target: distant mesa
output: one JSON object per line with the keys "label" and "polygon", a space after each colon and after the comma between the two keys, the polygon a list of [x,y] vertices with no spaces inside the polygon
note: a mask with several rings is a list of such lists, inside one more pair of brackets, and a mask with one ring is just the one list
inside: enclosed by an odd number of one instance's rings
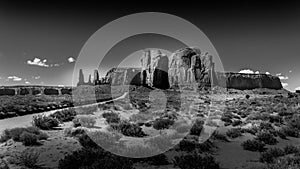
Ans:
{"label": "distant mesa", "polygon": [[244,90],[249,90],[258,88],[279,89],[283,88],[279,78],[268,74],[248,74],[229,72],[215,72],[215,64],[213,61],[213,56],[206,52],[202,52],[199,48],[187,47],[176,51],[169,57],[161,52],[161,50],[145,49],[141,58],[141,68],[128,68],[122,67],[114,68],[108,71],[105,77],[99,78],[98,70],[94,70],[94,79],[92,82],[90,77],[88,82],[84,82],[84,76],[82,70],[79,71],[79,81],[77,86],[86,85],[99,85],[103,84],[118,85],[133,85],[148,86],[163,89],[176,88],[180,86],[187,86],[191,85],[195,88],[199,89],[214,86],[218,86],[235,89]]}

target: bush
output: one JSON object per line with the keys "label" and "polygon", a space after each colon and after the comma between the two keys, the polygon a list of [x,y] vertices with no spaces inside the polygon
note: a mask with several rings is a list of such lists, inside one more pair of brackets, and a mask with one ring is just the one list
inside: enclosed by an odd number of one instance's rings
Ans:
{"label": "bush", "polygon": [[299,131],[300,130],[296,129],[286,126],[287,127],[282,127],[280,131],[281,132],[285,134],[287,136],[292,137],[299,138],[300,134],[299,135]]}
{"label": "bush", "polygon": [[0,159],[0,169],[9,169],[8,163],[4,160],[2,159]]}
{"label": "bush", "polygon": [[220,168],[219,163],[216,162],[214,157],[207,155],[203,155],[195,153],[191,154],[190,154],[178,156],[174,157],[174,158],[173,162],[175,167],[179,167],[181,169],[200,169],[198,168],[205,169],[218,169]]}
{"label": "bush", "polygon": [[57,111],[50,115],[50,117],[56,118],[57,119],[61,122],[65,122],[72,121],[75,117],[76,116],[76,112],[74,108],[68,108],[70,109],[66,109]]}
{"label": "bush", "polygon": [[270,130],[274,130],[274,128],[271,123],[267,122],[262,122],[259,127],[261,130],[265,130],[269,131]]}
{"label": "bush", "polygon": [[222,134],[218,133],[220,132],[215,131],[212,135],[211,138],[215,140],[221,140],[219,141],[229,142],[229,141],[226,135]]}
{"label": "bush", "polygon": [[234,127],[242,124],[242,121],[240,120],[236,120],[232,122],[232,126]]}
{"label": "bush", "polygon": [[37,145],[38,141],[38,136],[34,134],[26,132],[25,130],[20,136],[20,141],[26,146],[28,146]]}
{"label": "bush", "polygon": [[275,148],[268,149],[267,151],[261,153],[260,160],[260,162],[267,163],[273,163],[276,158],[280,157],[285,155],[284,151],[280,149],[275,147]]}
{"label": "bush", "polygon": [[1,137],[1,142],[4,142],[10,139],[13,139],[15,141],[19,141],[23,142],[25,137],[24,135],[23,137],[22,139],[21,135],[25,132],[28,134],[24,134],[26,135],[31,134],[36,136],[37,140],[41,140],[49,138],[47,137],[49,136],[45,133],[41,132],[38,128],[34,127],[28,127],[26,128],[20,128],[6,129],[3,133]]}
{"label": "bush", "polygon": [[166,119],[158,118],[160,119],[156,119],[153,123],[153,128],[157,130],[160,130],[167,129],[172,125],[174,124],[174,121],[170,119]]}
{"label": "bush", "polygon": [[95,117],[90,115],[77,115],[76,118],[80,122],[81,126],[86,127],[93,127],[96,123]]}
{"label": "bush", "polygon": [[271,134],[267,132],[261,132],[257,134],[257,140],[258,140],[265,143],[266,144],[270,145],[274,145],[278,143],[277,139]]}
{"label": "bush", "polygon": [[25,150],[20,153],[20,154],[15,157],[17,158],[14,158],[14,163],[23,167],[28,168],[40,169],[43,168],[42,166],[38,164],[38,159],[40,154],[37,152],[36,152],[32,149],[25,149]]}
{"label": "bush", "polygon": [[32,125],[39,128],[43,130],[49,130],[54,129],[54,128],[59,126],[59,121],[55,118],[43,115],[36,115],[38,116],[33,116],[33,118]]}
{"label": "bush", "polygon": [[204,121],[197,119],[196,120],[191,129],[190,130],[190,135],[200,136],[202,129],[203,129]]}
{"label": "bush", "polygon": [[300,152],[300,149],[297,147],[292,145],[288,145],[283,148],[285,154],[296,154]]}
{"label": "bush", "polygon": [[113,112],[106,112],[102,114],[103,118],[105,118],[107,123],[109,124],[112,123],[119,123],[120,122],[120,118],[118,114]]}
{"label": "bush", "polygon": [[113,129],[120,132],[121,133],[126,136],[137,137],[143,137],[148,135],[143,132],[141,127],[136,124],[133,124],[129,122],[125,121],[122,121],[118,124],[112,124],[110,125],[112,129]]}
{"label": "bush", "polygon": [[73,123],[73,127],[77,128],[77,127],[81,126],[80,120],[78,118],[74,118],[72,121]]}
{"label": "bush", "polygon": [[288,157],[282,157],[276,160],[275,161],[274,163],[270,164],[266,165],[268,166],[263,169],[299,169],[300,167],[299,161],[300,161],[299,157],[292,157],[286,156]]}
{"label": "bush", "polygon": [[242,143],[242,146],[244,150],[253,151],[257,151],[261,152],[264,151],[265,147],[265,144],[262,142],[255,139],[251,140],[247,140]]}
{"label": "bush", "polygon": [[236,138],[242,136],[242,133],[240,128],[233,128],[229,130],[226,132],[226,135],[231,138]]}
{"label": "bush", "polygon": [[86,168],[86,169],[90,168],[113,169],[134,169],[133,164],[129,159],[122,157],[114,155],[100,148],[84,148],[77,151],[76,151],[69,155],[65,156],[65,158],[59,161],[59,169],[81,169]]}

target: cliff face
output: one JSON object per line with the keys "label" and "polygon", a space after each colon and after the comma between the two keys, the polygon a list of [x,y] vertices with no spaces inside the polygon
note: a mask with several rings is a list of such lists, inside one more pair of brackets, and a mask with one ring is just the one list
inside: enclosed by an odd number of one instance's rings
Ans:
{"label": "cliff face", "polygon": [[140,75],[141,69],[137,68],[125,68],[122,67],[118,68],[114,68],[107,72],[105,79],[107,79],[109,84],[114,85],[130,85],[128,84],[135,85],[140,85],[141,83]]}
{"label": "cliff face", "polygon": [[225,81],[226,86],[222,86],[224,87],[242,90],[249,90],[257,88],[279,89],[282,89],[282,85],[280,79],[276,76],[269,75],[265,74],[249,74],[235,73],[229,72],[227,73],[217,73],[217,77],[219,81],[220,80]]}
{"label": "cliff face", "polygon": [[191,86],[195,88],[211,87],[211,85],[216,85],[224,87],[242,90],[259,88],[282,89],[282,86],[280,80],[277,76],[262,74],[253,74],[229,73],[215,72],[215,64],[211,55],[206,52],[201,52],[201,50],[197,48],[192,48],[188,47],[176,51],[169,57],[157,50],[145,50],[143,55],[141,58],[141,69],[133,68],[115,68],[109,71],[106,77],[111,85],[127,85],[131,84],[136,85],[144,85],[162,89],[166,89],[181,86]]}
{"label": "cliff face", "polygon": [[163,89],[167,89],[170,87],[169,84],[168,76],[169,64],[169,60],[167,56],[168,55],[162,54],[160,50],[145,50],[143,55],[141,59],[142,69],[141,75],[142,85],[144,85]]}
{"label": "cliff face", "polygon": [[176,51],[170,56],[169,75],[169,82],[171,86],[182,85],[192,85],[196,84],[200,86],[210,86],[210,85],[212,81],[211,77],[215,79],[214,64],[212,60],[212,56],[207,53],[201,53],[201,50],[197,48],[185,48]]}

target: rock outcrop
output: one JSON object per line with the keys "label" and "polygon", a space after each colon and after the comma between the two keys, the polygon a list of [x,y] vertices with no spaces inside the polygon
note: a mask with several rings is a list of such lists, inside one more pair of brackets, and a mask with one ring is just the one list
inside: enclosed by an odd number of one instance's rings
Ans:
{"label": "rock outcrop", "polygon": [[115,68],[110,70],[105,77],[109,84],[114,85],[127,85],[131,84],[148,86],[162,89],[166,89],[189,86],[188,88],[199,89],[214,86],[216,85],[224,87],[242,90],[259,88],[282,89],[282,87],[279,77],[265,74],[251,74],[231,73],[215,72],[215,64],[213,61],[213,56],[206,52],[203,52],[197,48],[188,47],[176,51],[169,57],[161,52],[160,50],[145,50],[141,59],[141,69],[135,68]]}
{"label": "rock outcrop", "polygon": [[145,50],[143,55],[141,59],[141,64],[142,68],[141,73],[141,77],[142,85],[147,86],[149,86],[163,89],[167,89],[170,87],[169,84],[168,75],[169,65],[169,61],[168,57],[159,50]]}
{"label": "rock outcrop", "polygon": [[121,67],[119,68],[114,68],[108,71],[106,75],[105,79],[107,79],[108,83],[111,85],[130,85],[128,84],[135,85],[141,85],[141,81],[140,76],[141,69],[137,68],[129,68]]}
{"label": "rock outcrop", "polygon": [[184,85],[191,85],[210,86],[212,82],[212,80],[216,80],[215,76],[216,77],[214,70],[214,64],[212,60],[212,56],[207,53],[203,54],[202,54],[200,49],[194,48],[186,48],[175,51],[170,57],[169,74],[169,82],[171,86]]}
{"label": "rock outcrop", "polygon": [[223,87],[236,89],[243,90],[249,90],[257,88],[279,89],[282,89],[282,85],[280,79],[276,76],[269,75],[265,74],[249,74],[237,73],[230,72],[226,73],[217,73],[218,80],[226,81],[226,86],[221,86]]}

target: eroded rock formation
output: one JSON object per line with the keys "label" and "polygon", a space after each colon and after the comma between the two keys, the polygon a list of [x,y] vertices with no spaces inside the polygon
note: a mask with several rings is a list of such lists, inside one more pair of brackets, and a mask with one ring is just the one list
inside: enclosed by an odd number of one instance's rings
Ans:
{"label": "eroded rock formation", "polygon": [[128,84],[135,85],[140,85],[141,83],[140,75],[141,69],[137,68],[126,68],[120,67],[122,68],[114,68],[107,72],[106,77],[107,80],[109,84],[114,85],[130,85]]}
{"label": "eroded rock formation", "polygon": [[212,79],[216,81],[216,77],[214,69],[214,64],[212,60],[212,56],[207,53],[203,54],[202,54],[200,49],[196,48],[185,48],[176,51],[170,56],[169,75],[169,81],[171,86],[184,85],[191,85],[210,86],[212,82]]}
{"label": "eroded rock formation", "polygon": [[221,80],[226,81],[226,86],[222,86],[224,87],[242,90],[249,90],[257,88],[279,89],[282,89],[282,85],[280,79],[276,76],[269,75],[265,74],[249,74],[237,73],[230,72],[226,73],[219,73],[217,74],[218,78],[218,80]]}
{"label": "eroded rock formation", "polygon": [[143,55],[141,59],[141,63],[142,69],[141,75],[142,85],[144,85],[163,89],[167,89],[170,87],[169,84],[168,77],[169,65],[169,61],[168,56],[164,54],[159,50],[145,50]]}

